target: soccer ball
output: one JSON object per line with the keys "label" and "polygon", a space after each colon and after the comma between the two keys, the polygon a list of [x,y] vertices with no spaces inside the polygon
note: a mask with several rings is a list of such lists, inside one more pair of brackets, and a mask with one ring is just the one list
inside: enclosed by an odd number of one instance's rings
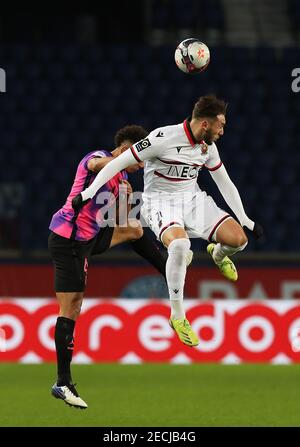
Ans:
{"label": "soccer ball", "polygon": [[182,41],[177,47],[175,53],[175,60],[176,64],[180,70],[186,73],[197,73],[201,72],[206,69],[209,63],[210,59],[210,53],[209,49],[206,45],[195,38],[190,38]]}

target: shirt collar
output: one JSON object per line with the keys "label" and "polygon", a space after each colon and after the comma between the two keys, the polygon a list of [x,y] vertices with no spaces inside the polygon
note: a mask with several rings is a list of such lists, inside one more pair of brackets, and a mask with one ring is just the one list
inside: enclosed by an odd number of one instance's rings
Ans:
{"label": "shirt collar", "polygon": [[190,117],[186,118],[183,123],[184,130],[191,146],[193,147],[198,143],[193,134],[190,125]]}

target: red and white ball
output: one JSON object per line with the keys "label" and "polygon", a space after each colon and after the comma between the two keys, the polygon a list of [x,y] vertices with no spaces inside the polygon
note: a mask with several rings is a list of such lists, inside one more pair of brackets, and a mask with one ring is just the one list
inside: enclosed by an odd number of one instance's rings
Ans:
{"label": "red and white ball", "polygon": [[201,72],[206,69],[210,61],[210,52],[208,47],[202,42],[195,38],[190,38],[182,41],[177,47],[175,53],[175,60],[176,64],[180,70],[186,73],[197,73]]}

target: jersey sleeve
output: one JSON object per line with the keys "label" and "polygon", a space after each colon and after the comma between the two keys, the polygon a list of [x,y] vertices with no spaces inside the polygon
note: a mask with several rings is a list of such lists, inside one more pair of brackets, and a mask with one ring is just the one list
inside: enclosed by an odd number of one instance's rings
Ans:
{"label": "jersey sleeve", "polygon": [[108,156],[106,152],[98,150],[90,153],[86,155],[82,161],[84,164],[84,166],[87,170],[87,165],[89,161],[90,160],[94,158],[99,158],[106,157]]}
{"label": "jersey sleeve", "polygon": [[220,158],[219,152],[215,143],[213,143],[213,144],[209,146],[209,156],[207,162],[205,163],[205,167],[210,171],[214,171],[221,167],[222,166],[222,162]]}
{"label": "jersey sleeve", "polygon": [[132,145],[130,149],[133,155],[137,162],[141,162],[146,160],[153,159],[160,156],[163,150],[163,143],[162,138],[158,137],[159,129],[153,131],[145,138]]}

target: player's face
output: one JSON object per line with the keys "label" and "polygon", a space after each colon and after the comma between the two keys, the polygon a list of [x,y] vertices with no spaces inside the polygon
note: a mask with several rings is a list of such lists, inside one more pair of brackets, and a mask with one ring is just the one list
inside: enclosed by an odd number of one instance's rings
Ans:
{"label": "player's face", "polygon": [[208,121],[208,126],[204,134],[203,140],[204,140],[206,144],[210,145],[214,142],[218,140],[224,133],[224,127],[226,123],[225,117],[223,114],[219,114],[214,120]]}
{"label": "player's face", "polygon": [[[129,173],[133,173],[144,167],[144,163],[142,162],[128,166],[125,170]],[[122,153],[132,146],[135,143],[131,141],[127,141],[123,143],[122,144],[121,149],[121,153]]]}

